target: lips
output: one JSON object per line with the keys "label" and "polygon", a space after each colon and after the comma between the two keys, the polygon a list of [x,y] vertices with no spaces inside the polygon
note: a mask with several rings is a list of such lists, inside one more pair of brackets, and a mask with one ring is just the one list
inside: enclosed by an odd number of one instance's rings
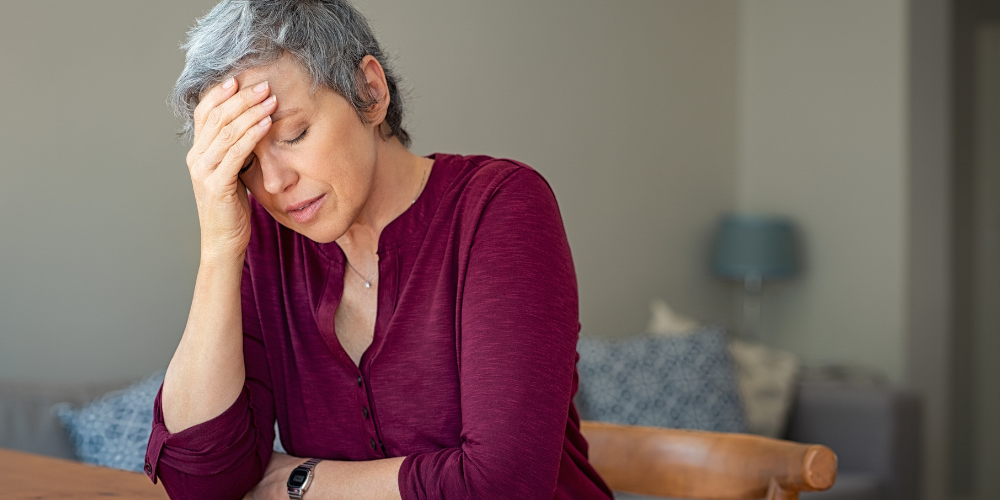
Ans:
{"label": "lips", "polygon": [[295,222],[300,224],[308,222],[313,219],[318,212],[325,199],[325,194],[312,199],[290,205],[286,207],[286,211]]}

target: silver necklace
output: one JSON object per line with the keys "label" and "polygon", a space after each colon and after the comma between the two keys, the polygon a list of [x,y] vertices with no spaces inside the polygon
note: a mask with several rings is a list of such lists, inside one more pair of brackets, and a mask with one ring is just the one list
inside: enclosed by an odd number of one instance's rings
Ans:
{"label": "silver necklace", "polygon": [[[345,258],[345,261],[350,269],[365,282],[365,288],[367,289],[371,287],[371,283],[378,277],[378,269],[377,267],[372,277],[367,279],[351,264],[349,260]],[[411,202],[411,205],[415,203],[423,189],[427,180],[428,165],[426,163],[423,173],[421,183],[417,191],[416,196]]]}
{"label": "silver necklace", "polygon": [[345,258],[345,261],[351,270],[355,272],[365,283],[365,287],[366,289],[371,287],[371,282],[373,282],[378,275],[378,270],[377,266],[375,272],[370,279],[366,279],[350,262],[350,261]]}

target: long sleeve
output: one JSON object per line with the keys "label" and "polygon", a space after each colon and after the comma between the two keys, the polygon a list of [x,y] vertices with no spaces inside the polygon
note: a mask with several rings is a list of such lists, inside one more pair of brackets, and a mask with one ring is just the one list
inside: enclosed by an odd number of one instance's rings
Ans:
{"label": "long sleeve", "polygon": [[161,394],[157,395],[154,406],[153,429],[147,449],[145,472],[155,483],[158,475],[171,499],[240,499],[259,482],[270,459],[274,438],[274,404],[266,356],[257,316],[249,268],[245,264],[241,286],[244,361],[246,365],[246,377],[243,390],[234,403],[217,417],[174,434],[169,433],[163,422]]}
{"label": "long sleeve", "polygon": [[461,446],[407,456],[398,476],[404,500],[431,499],[552,499],[557,486],[575,382],[576,343],[579,330],[577,285],[570,251],[554,194],[544,180],[532,169],[514,167],[486,196],[483,212],[475,229],[460,290],[459,339],[459,367],[462,423]]}

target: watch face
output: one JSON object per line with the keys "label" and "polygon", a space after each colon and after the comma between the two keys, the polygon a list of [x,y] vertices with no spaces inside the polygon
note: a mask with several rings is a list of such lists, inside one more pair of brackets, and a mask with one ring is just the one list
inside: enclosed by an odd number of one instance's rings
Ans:
{"label": "watch face", "polygon": [[300,469],[296,468],[298,469],[294,469],[287,482],[287,486],[291,488],[301,488],[305,484],[307,479],[309,475],[309,471],[304,469]]}

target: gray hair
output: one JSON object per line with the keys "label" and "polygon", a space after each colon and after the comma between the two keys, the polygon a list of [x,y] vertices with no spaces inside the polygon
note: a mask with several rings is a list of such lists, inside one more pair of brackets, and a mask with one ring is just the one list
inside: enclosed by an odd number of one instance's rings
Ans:
{"label": "gray hair", "polygon": [[366,55],[374,56],[381,64],[386,77],[390,99],[384,123],[389,129],[382,138],[396,137],[406,146],[410,146],[410,136],[402,126],[403,108],[396,75],[366,19],[347,0],[223,0],[204,16],[198,19],[181,48],[187,52],[185,66],[168,101],[176,115],[185,122],[180,134],[190,139],[193,132],[193,112],[204,92],[230,76],[254,67],[273,63],[286,53],[296,57],[312,77],[314,86],[323,85],[343,96],[352,104],[361,119],[368,122],[364,112],[378,101],[367,91],[360,64]]}

